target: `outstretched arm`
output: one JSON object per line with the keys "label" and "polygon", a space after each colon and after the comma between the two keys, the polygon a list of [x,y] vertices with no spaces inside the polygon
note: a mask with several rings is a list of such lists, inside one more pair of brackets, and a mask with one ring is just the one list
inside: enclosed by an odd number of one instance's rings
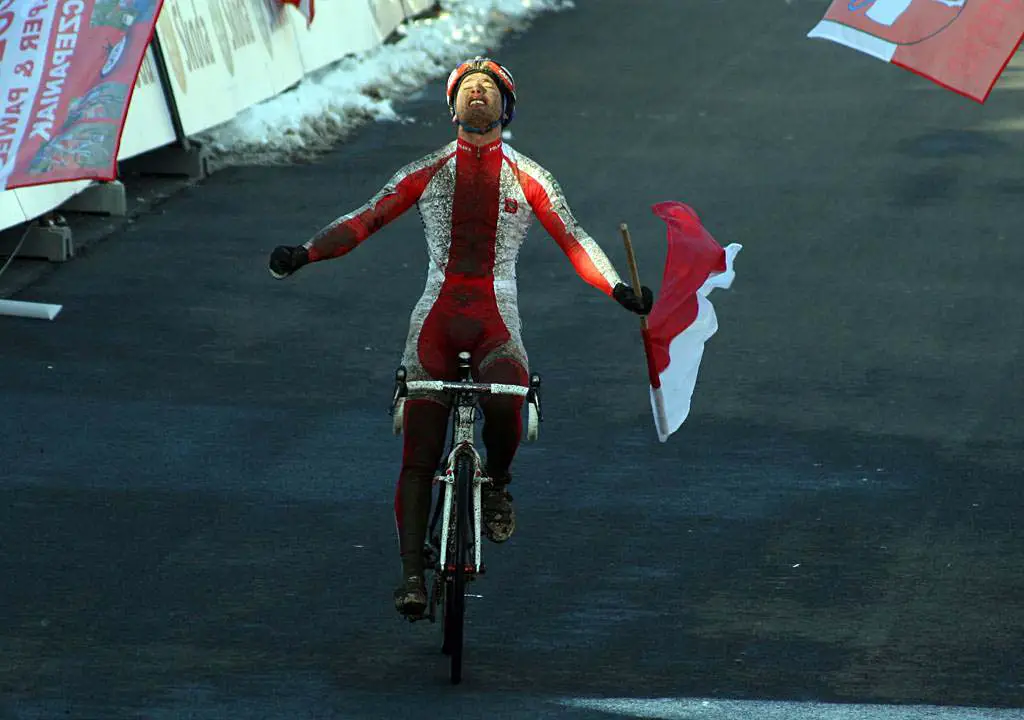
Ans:
{"label": "outstretched arm", "polygon": [[277,246],[271,254],[268,268],[278,280],[287,277],[308,263],[342,256],[352,250],[375,232],[398,217],[415,204],[438,168],[445,161],[441,153],[434,153],[402,168],[366,203],[356,210],[340,217],[320,230],[313,238],[298,246]]}
{"label": "outstretched arm", "polygon": [[523,190],[532,209],[543,227],[556,242],[569,259],[577,273],[583,280],[611,297],[615,286],[622,281],[606,254],[592,237],[587,234],[575,219],[560,187],[552,176],[539,168],[533,173],[520,168],[520,177]]}
{"label": "outstretched arm", "polygon": [[404,213],[418,200],[434,171],[434,167],[430,165],[423,167],[417,163],[401,169],[364,205],[352,212],[338,218],[323,228],[304,244],[310,262],[339,257],[351,251],[371,235]]}
{"label": "outstretched arm", "polygon": [[560,187],[551,174],[530,161],[532,166],[528,171],[520,166],[520,181],[531,207],[544,228],[553,238],[570,260],[579,276],[591,285],[612,297],[627,310],[642,315],[649,313],[653,305],[653,293],[645,286],[640,288],[638,296],[635,289],[623,282],[608,257],[594,239],[585,232],[575,219]]}

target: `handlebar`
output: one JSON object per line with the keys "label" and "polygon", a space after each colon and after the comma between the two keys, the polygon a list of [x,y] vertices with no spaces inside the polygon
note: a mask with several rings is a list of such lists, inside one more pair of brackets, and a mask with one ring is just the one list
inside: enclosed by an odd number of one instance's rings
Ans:
{"label": "handlebar", "polygon": [[539,391],[542,379],[535,373],[531,373],[528,385],[501,383],[485,383],[473,382],[470,376],[470,357],[468,352],[460,352],[459,357],[460,381],[425,380],[408,380],[405,366],[399,366],[395,374],[395,387],[392,405],[397,406],[399,400],[408,396],[422,393],[441,392],[460,394],[489,395],[506,395],[524,397],[540,413],[540,404]]}
{"label": "handlebar", "polygon": [[511,384],[495,383],[479,383],[424,380],[426,381],[404,381],[404,387],[411,395],[420,392],[448,392],[499,395],[515,395],[525,397],[530,393],[532,387]]}
{"label": "handlebar", "polygon": [[473,382],[470,373],[469,353],[463,352],[459,354],[460,381],[432,380],[408,380],[405,366],[400,366],[396,369],[394,394],[389,412],[394,418],[394,433],[400,435],[405,398],[423,393],[452,393],[462,398],[468,395],[503,395],[525,397],[528,408],[528,440],[536,439],[538,422],[543,419],[541,411],[540,395],[541,377],[535,373],[531,373],[528,385],[501,383],[485,383]]}

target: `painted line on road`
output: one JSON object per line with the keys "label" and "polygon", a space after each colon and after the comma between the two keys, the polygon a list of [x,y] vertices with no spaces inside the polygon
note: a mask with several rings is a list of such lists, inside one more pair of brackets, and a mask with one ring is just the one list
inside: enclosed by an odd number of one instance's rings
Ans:
{"label": "painted line on road", "polygon": [[694,698],[574,698],[562,700],[561,705],[581,709],[587,709],[636,718],[647,718],[659,720],[932,720],[1024,720],[1024,709],[1003,709],[951,706],[915,705],[851,704],[806,702],[725,700]]}

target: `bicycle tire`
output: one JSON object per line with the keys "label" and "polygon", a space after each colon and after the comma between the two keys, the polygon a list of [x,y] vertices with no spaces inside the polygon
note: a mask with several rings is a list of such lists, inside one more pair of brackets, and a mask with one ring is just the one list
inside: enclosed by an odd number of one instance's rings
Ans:
{"label": "bicycle tire", "polygon": [[[438,569],[441,579],[439,583],[440,595],[439,601],[441,609],[442,643],[441,650],[444,655],[451,656],[450,620],[452,613],[452,579],[446,568],[438,564]],[[441,483],[438,495],[437,516],[441,516],[442,506],[446,502],[449,485]],[[449,551],[452,546],[449,542]]]}
{"label": "bicycle tire", "polygon": [[472,460],[465,456],[461,456],[456,460],[455,477],[456,513],[454,570],[452,574],[450,593],[450,613],[445,620],[446,643],[450,658],[450,678],[453,685],[461,682],[463,672],[466,570],[469,552],[474,467]]}
{"label": "bicycle tire", "polygon": [[445,580],[442,584],[442,629],[443,637],[441,650],[444,655],[449,656],[451,655],[450,619],[452,614],[451,603],[452,592],[451,587],[451,580]]}

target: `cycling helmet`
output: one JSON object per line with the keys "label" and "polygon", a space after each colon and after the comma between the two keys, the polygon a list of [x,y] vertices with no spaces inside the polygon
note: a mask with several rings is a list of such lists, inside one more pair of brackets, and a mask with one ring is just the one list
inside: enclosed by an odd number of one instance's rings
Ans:
{"label": "cycling helmet", "polygon": [[460,83],[466,76],[475,72],[483,72],[493,79],[498,86],[503,98],[503,110],[500,123],[503,128],[512,121],[515,113],[516,97],[514,78],[507,68],[488,58],[479,56],[461,63],[449,74],[446,86],[446,99],[453,121],[457,121],[455,110],[455,100]]}

